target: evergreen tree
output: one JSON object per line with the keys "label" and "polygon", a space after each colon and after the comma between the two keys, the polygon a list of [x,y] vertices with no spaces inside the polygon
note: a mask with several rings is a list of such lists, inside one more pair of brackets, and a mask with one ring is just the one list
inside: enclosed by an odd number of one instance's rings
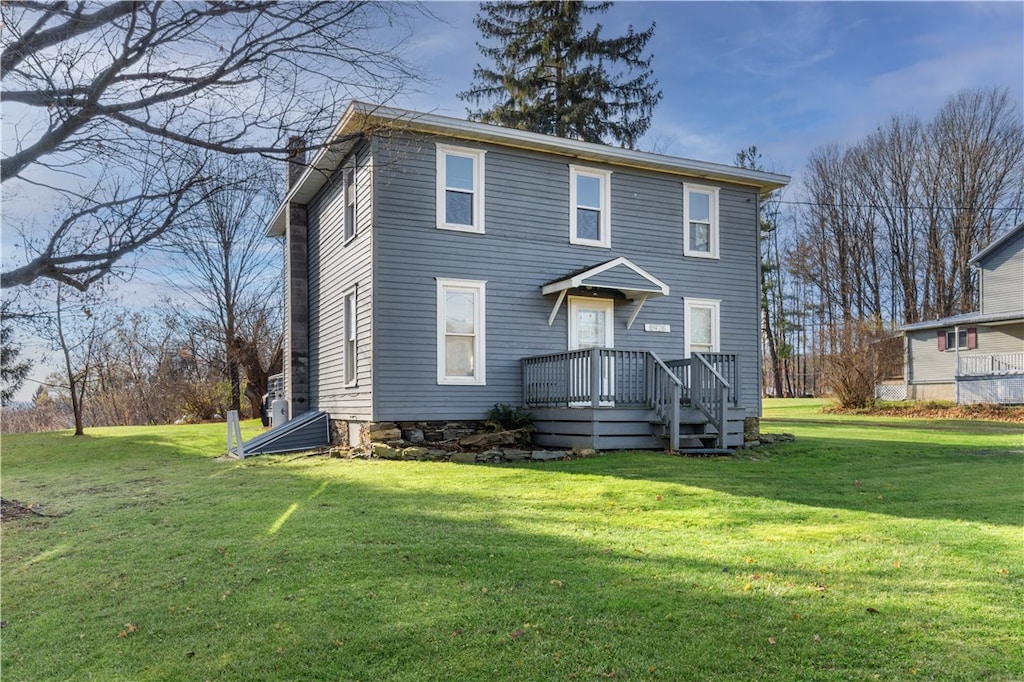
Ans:
{"label": "evergreen tree", "polygon": [[22,350],[16,343],[13,337],[14,328],[5,322],[0,328],[0,404],[8,405],[21,387],[33,364],[30,360],[18,360]]}
{"label": "evergreen tree", "polygon": [[474,22],[484,38],[498,43],[491,47],[478,43],[479,52],[494,64],[490,68],[479,65],[474,69],[474,84],[458,97],[474,104],[488,103],[489,107],[469,112],[470,119],[504,126],[593,142],[617,143],[631,149],[649,127],[653,109],[662,96],[650,69],[651,56],[643,57],[644,48],[654,32],[655,24],[637,34],[630,25],[625,36],[607,39],[602,37],[600,23],[589,30],[584,28],[584,17],[607,12],[612,2],[587,3],[564,0],[503,1],[482,4]]}

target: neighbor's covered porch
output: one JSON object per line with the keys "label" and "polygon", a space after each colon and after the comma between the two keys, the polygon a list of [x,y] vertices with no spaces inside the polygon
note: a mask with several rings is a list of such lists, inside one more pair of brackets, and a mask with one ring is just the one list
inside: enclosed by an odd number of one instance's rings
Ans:
{"label": "neighbor's covered porch", "polygon": [[956,383],[956,400],[958,404],[986,403],[1003,404],[1024,404],[1024,352],[981,355],[962,355],[957,358]]}

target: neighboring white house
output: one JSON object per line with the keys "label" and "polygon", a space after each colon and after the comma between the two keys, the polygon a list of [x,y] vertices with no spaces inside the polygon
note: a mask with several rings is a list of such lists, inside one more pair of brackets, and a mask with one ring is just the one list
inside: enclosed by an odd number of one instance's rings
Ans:
{"label": "neighboring white house", "polygon": [[917,400],[953,400],[960,404],[981,403],[1024,404],[1024,222],[978,253],[971,262],[979,272],[981,310],[975,312],[907,325],[901,329],[905,338],[905,361],[904,382],[907,398]]}

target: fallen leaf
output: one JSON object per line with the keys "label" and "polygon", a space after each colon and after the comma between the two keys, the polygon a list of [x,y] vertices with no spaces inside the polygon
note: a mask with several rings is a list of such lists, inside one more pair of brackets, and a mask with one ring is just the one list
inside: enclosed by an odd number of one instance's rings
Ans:
{"label": "fallen leaf", "polygon": [[798,621],[801,620],[801,615],[798,613],[794,613],[793,615],[792,613],[792,618],[794,621]]}
{"label": "fallen leaf", "polygon": [[564,587],[564,585],[563,581],[555,579],[551,579],[548,583],[555,587],[560,588]]}
{"label": "fallen leaf", "polygon": [[656,497],[657,501],[662,501],[662,495],[657,495]]}
{"label": "fallen leaf", "polygon": [[996,572],[1000,575],[1009,575],[1010,571],[1009,570],[1005,568],[1001,568]]}
{"label": "fallen leaf", "polygon": [[515,641],[516,640],[524,635],[526,631],[522,628],[517,628],[511,632],[508,636],[511,640]]}
{"label": "fallen leaf", "polygon": [[776,639],[775,637],[770,637],[769,636],[768,641],[770,645],[775,645],[777,640]]}
{"label": "fallen leaf", "polygon": [[821,638],[820,637],[818,634],[814,634],[813,637],[813,641],[820,641]]}
{"label": "fallen leaf", "polygon": [[901,566],[901,562],[897,560],[894,560],[892,563],[893,567],[898,568]]}

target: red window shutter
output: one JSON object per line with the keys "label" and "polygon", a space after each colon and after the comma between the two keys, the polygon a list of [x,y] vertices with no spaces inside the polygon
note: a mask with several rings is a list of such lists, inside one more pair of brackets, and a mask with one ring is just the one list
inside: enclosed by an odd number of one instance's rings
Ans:
{"label": "red window shutter", "polygon": [[977,328],[968,328],[967,333],[967,349],[972,350],[977,348]]}
{"label": "red window shutter", "polygon": [[938,330],[938,350],[941,352],[946,350],[946,334],[944,330]]}

